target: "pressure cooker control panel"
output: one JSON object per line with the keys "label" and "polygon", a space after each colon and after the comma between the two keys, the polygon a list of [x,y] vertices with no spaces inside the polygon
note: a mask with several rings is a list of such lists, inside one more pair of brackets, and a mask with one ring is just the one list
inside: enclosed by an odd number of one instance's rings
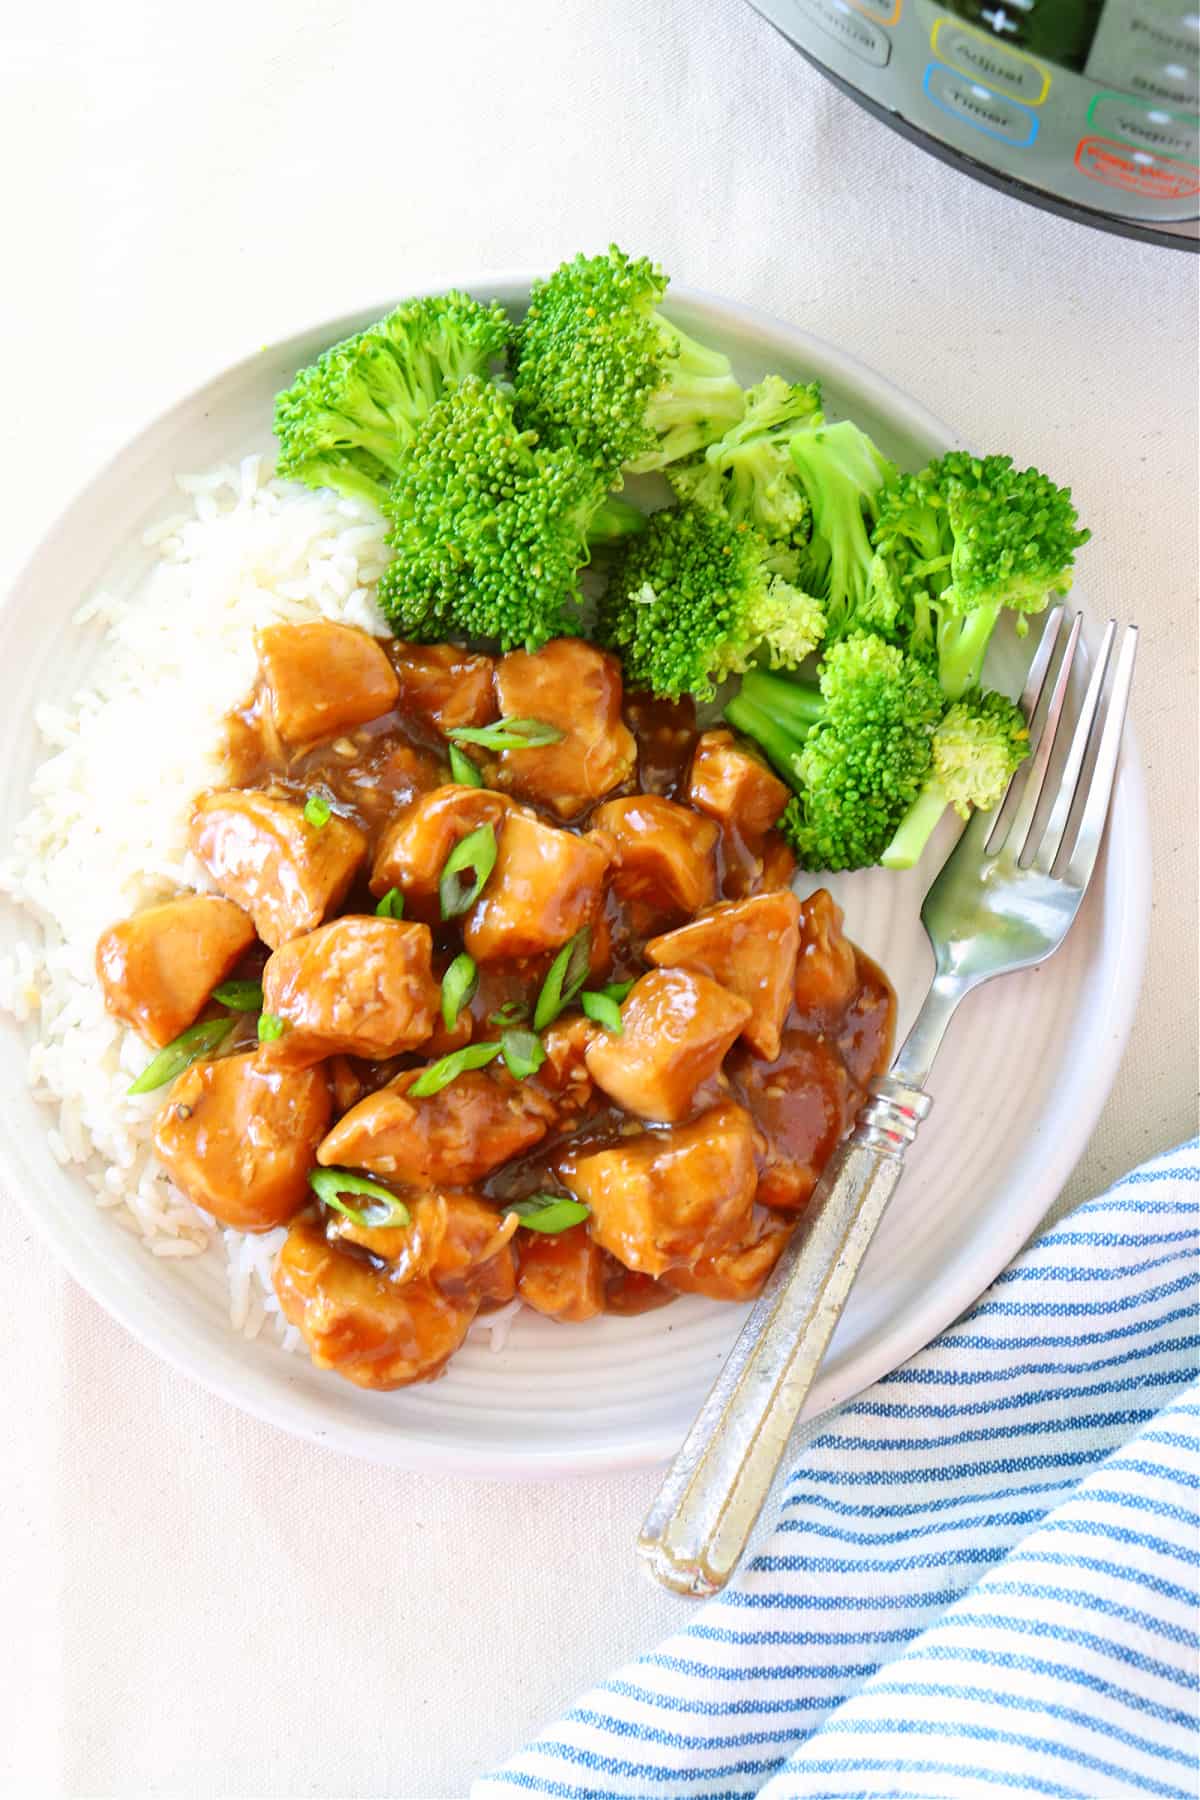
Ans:
{"label": "pressure cooker control panel", "polygon": [[1200,0],[957,0],[945,7],[923,0],[753,0],[759,11],[844,85],[974,162],[1068,204],[1161,228],[1198,219],[1200,208]]}

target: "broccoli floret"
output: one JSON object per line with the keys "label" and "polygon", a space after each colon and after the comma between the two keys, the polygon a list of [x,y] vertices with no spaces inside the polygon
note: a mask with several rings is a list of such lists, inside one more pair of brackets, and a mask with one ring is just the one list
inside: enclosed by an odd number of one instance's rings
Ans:
{"label": "broccoli floret", "polygon": [[967,819],[972,809],[991,812],[1001,803],[1012,776],[1029,752],[1029,728],[1021,709],[1007,697],[992,691],[973,693],[949,707],[933,735],[931,770],[922,791],[901,822],[880,860],[886,868],[903,869],[914,867],[947,806],[952,806],[962,819]]}
{"label": "broccoli floret", "polygon": [[729,723],[757,743],[796,792],[779,824],[803,867],[821,870],[857,869],[878,863],[900,820],[919,796],[931,766],[932,738],[945,703],[935,680],[920,664],[877,636],[855,632],[825,651],[816,687],[758,670],[749,673],[724,713]]}
{"label": "broccoli floret", "polygon": [[788,449],[811,511],[812,533],[801,562],[800,583],[824,601],[829,639],[833,640],[873,624],[866,614],[872,553],[869,531],[875,520],[880,492],[898,473],[864,432],[847,420],[830,425],[820,421],[791,435]]}
{"label": "broccoli floret", "polygon": [[761,653],[775,666],[794,666],[812,651],[824,631],[820,605],[790,583],[795,554],[769,547],[755,531],[693,506],[652,513],[645,532],[629,540],[618,553],[597,617],[597,637],[622,656],[627,686],[645,688],[660,696],[710,698],[715,684],[744,669]]}
{"label": "broccoli floret", "polygon": [[820,391],[817,384],[791,384],[772,374],[745,393],[745,416],[698,457],[671,467],[667,474],[679,499],[725,513],[732,521],[748,523],[770,540],[807,539],[811,509],[787,445],[799,425],[820,422]]}
{"label": "broccoli floret", "polygon": [[291,387],[276,397],[275,430],[280,446],[276,473],[316,486],[329,485],[347,496],[367,500],[380,507],[416,428],[442,394],[469,374],[484,374],[506,348],[512,324],[500,305],[485,306],[454,290],[442,296],[405,302],[376,324],[324,352],[315,363],[300,371]]}
{"label": "broccoli floret", "polygon": [[543,448],[534,432],[517,429],[509,393],[494,384],[469,375],[438,402],[418,428],[387,499],[395,558],[380,580],[378,598],[385,615],[400,635],[423,643],[453,637],[498,639],[505,649],[521,644],[534,649],[551,638],[579,630],[569,611],[578,593],[578,572],[588,559],[588,529],[607,495],[595,472],[567,445]]}
{"label": "broccoli floret", "polygon": [[873,536],[872,594],[895,612],[890,634],[897,635],[913,655],[936,657],[939,677],[946,695],[956,700],[978,685],[988,644],[1003,609],[1016,612],[1018,632],[1027,631],[1027,615],[1043,610],[1053,595],[1069,591],[1075,552],[1091,534],[1079,529],[1069,490],[1057,487],[1036,469],[1014,470],[1010,456],[974,457],[966,452],[950,452],[916,475],[898,478],[883,496]]}
{"label": "broccoli floret", "polygon": [[657,311],[669,284],[661,270],[647,259],[632,259],[612,245],[606,255],[576,258],[533,286],[528,313],[518,330],[515,384],[519,422],[539,430],[548,443],[567,438],[602,471],[609,486],[622,468],[632,471],[658,470],[706,445],[742,416],[744,399],[727,357],[692,340]]}

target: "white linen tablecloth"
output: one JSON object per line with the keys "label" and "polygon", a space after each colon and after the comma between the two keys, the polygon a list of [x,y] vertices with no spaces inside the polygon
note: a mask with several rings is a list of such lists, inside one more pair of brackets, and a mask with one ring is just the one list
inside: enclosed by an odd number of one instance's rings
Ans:
{"label": "white linen tablecloth", "polygon": [[[66,0],[54,7],[5,7],[0,22],[0,150],[4,179],[6,416],[0,576],[8,577],[76,486],[146,418],[227,362],[305,323],[442,276],[546,265],[614,238],[659,257],[676,278],[763,306],[847,346],[981,445],[1006,449],[1069,480],[1099,542],[1084,554],[1080,584],[1097,610],[1140,620],[1144,633],[1134,710],[1147,763],[1155,850],[1156,919],[1143,1005],[1113,1098],[1064,1198],[1068,1205],[1195,1128],[1196,259],[1092,232],[1008,201],[907,145],[822,81],[740,0],[523,0],[426,7],[387,0],[207,0],[203,6]],[[0,1792],[7,1796],[389,1796],[452,1800],[590,1684],[688,1619],[688,1604],[650,1587],[634,1569],[631,1537],[658,1479],[652,1471],[528,1488],[402,1475],[340,1461],[244,1418],[151,1359],[60,1274],[7,1197],[0,1200]]]}

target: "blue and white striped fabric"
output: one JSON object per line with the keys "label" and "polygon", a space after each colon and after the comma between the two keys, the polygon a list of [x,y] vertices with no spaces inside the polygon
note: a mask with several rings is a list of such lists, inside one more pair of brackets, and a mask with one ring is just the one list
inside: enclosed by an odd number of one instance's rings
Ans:
{"label": "blue and white striped fabric", "polygon": [[1192,1143],[1136,1172],[1047,1233],[1002,1275],[976,1308],[927,1350],[843,1410],[806,1445],[786,1486],[778,1523],[735,1587],[697,1612],[696,1622],[592,1691],[558,1723],[473,1789],[474,1800],[522,1794],[593,1800],[913,1796],[925,1800],[986,1796],[1197,1795],[1200,1427],[1197,1297],[1200,1143]]}

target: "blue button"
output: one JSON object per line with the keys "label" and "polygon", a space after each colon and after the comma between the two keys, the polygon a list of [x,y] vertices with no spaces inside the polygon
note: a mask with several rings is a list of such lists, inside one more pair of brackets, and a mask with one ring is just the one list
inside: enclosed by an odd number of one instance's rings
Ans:
{"label": "blue button", "polygon": [[926,95],[934,105],[960,122],[1013,147],[1026,147],[1034,142],[1038,132],[1038,117],[1031,109],[934,60],[926,68],[923,85]]}

